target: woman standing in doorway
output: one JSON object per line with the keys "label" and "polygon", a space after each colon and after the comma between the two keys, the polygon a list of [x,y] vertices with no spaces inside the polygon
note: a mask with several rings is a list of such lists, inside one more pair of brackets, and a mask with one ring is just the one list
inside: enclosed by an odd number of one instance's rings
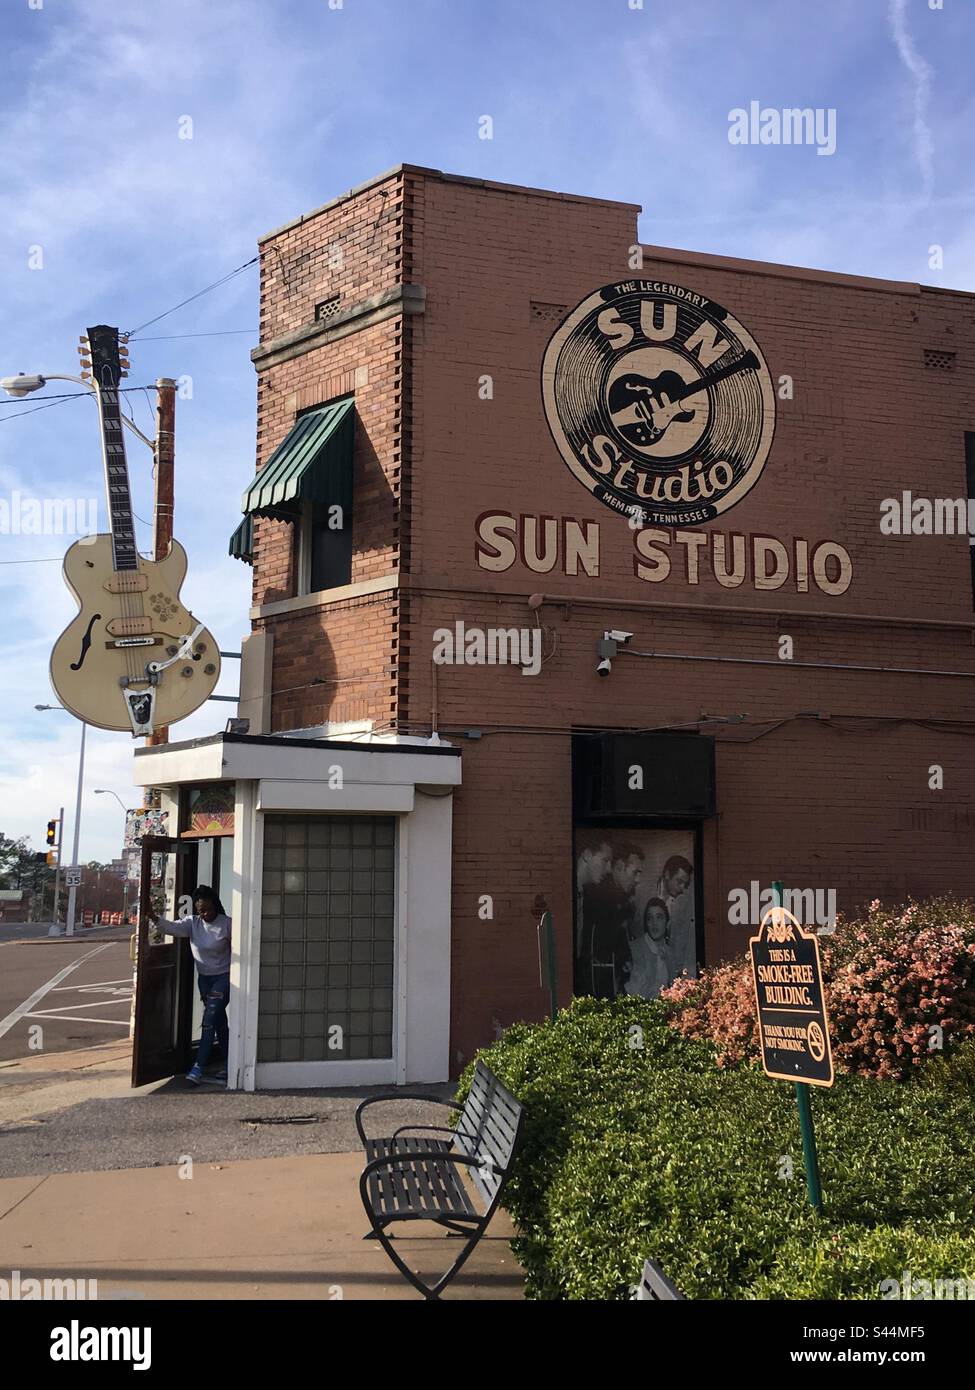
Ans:
{"label": "woman standing in doorway", "polygon": [[[151,915],[154,925],[166,935],[188,938],[197,969],[199,990],[204,1009],[200,1041],[195,1062],[185,1077],[191,1085],[211,1080],[226,1085],[229,1036],[227,1013],[230,983],[229,976],[231,954],[231,922],[214,890],[206,885],[199,885],[194,892],[194,916],[174,923]],[[221,1067],[212,1078],[203,1074],[213,1046],[214,1036],[219,1043],[222,1057]]]}

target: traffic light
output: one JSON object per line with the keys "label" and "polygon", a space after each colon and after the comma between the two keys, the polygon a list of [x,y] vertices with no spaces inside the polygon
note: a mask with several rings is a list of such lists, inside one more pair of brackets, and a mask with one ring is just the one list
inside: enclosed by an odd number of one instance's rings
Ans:
{"label": "traffic light", "polygon": [[56,866],[58,861],[56,852],[48,852],[45,857],[46,864],[50,867]]}
{"label": "traffic light", "polygon": [[57,827],[58,823],[57,819],[48,820],[46,835],[46,841],[49,846],[55,845],[57,838]]}

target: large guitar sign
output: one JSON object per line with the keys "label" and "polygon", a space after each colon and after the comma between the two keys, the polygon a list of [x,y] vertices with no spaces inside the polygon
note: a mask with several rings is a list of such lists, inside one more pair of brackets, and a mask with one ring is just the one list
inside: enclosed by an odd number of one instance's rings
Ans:
{"label": "large guitar sign", "polygon": [[64,580],[78,601],[80,612],[56,642],[50,661],[51,681],[62,704],[84,722],[106,729],[128,730],[140,737],[189,716],[210,696],[220,675],[220,654],[215,639],[180,602],[179,593],[187,568],[186,552],[175,539],[166,557],[151,562],[137,554],[119,402],[119,384],[122,374],[118,329],[102,325],[88,329],[92,373],[99,409],[111,533],[77,541],[67,552],[63,565]]}

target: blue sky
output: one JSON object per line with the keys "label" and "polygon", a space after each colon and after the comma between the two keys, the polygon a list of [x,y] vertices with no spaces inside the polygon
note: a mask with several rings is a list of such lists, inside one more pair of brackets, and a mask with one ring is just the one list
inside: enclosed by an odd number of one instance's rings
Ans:
{"label": "blue sky", "polygon": [[[971,80],[975,9],[969,1],[922,0],[684,0],[530,0],[221,0],[5,0],[0,92],[4,134],[4,214],[0,221],[0,372],[75,373],[77,338],[91,322],[134,328],[252,258],[259,235],[398,162],[643,204],[642,241],[975,290],[975,207],[971,176],[975,124]],[[177,534],[190,554],[186,602],[235,651],[247,627],[251,572],[225,554],[254,458],[257,273],[254,267],[151,327],[131,349],[133,387],[166,375],[192,379],[192,398],[177,402]],[[62,802],[73,809],[79,727],[67,713],[35,713],[34,704],[55,702],[46,676],[50,646],[76,610],[55,562],[68,538],[0,534],[0,623],[6,655],[0,686],[0,830],[41,842],[45,823]],[[0,405],[0,496],[102,498],[95,405],[81,398],[26,416],[31,405]],[[110,859],[121,846],[121,810],[91,789],[108,786],[132,805],[130,737],[92,730],[80,857]],[[729,111],[754,101],[765,107],[835,108],[837,152],[824,158],[813,148],[729,144]],[[150,454],[135,440],[128,447],[135,511],[151,516]],[[211,703],[174,731],[174,738],[197,736],[220,729],[232,706]],[[149,396],[133,394],[130,410],[146,434],[153,431]],[[234,690],[237,664],[227,661],[221,692]],[[943,246],[943,269],[929,269],[930,245]],[[479,139],[478,120],[493,118],[493,140]],[[29,268],[32,247],[41,247],[41,268]],[[149,527],[140,523],[140,546],[149,549]]]}

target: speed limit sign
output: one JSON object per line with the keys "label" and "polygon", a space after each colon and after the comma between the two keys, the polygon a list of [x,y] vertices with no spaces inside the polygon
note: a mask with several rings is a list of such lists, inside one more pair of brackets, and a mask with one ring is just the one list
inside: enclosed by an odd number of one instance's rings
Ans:
{"label": "speed limit sign", "polygon": [[80,866],[67,866],[65,873],[65,882],[67,887],[80,887],[82,882],[82,870]]}

